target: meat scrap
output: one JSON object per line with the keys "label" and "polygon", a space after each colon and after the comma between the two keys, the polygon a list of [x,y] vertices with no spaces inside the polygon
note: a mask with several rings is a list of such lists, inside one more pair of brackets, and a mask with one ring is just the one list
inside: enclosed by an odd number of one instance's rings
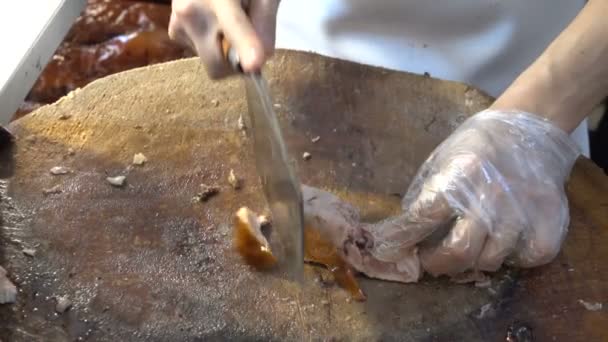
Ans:
{"label": "meat scrap", "polygon": [[212,197],[218,194],[220,190],[219,187],[215,186],[210,186],[205,184],[201,184],[200,187],[201,191],[192,198],[192,202],[194,203],[199,202],[206,202]]}
{"label": "meat scrap", "polygon": [[599,302],[588,302],[584,300],[580,299],[578,301],[586,310],[591,311],[598,311],[602,310],[603,304]]}
{"label": "meat scrap", "polygon": [[268,241],[261,232],[262,223],[258,215],[246,207],[242,207],[237,212],[235,216],[233,241],[234,247],[248,265],[252,266],[259,270],[269,269],[275,265],[277,261],[271,250]]}
{"label": "meat scrap", "polygon": [[234,188],[232,189],[238,190],[241,188],[242,184],[242,179],[238,178],[235,173],[233,169],[231,169],[229,173],[228,180],[229,184]]}
{"label": "meat scrap", "polygon": [[34,257],[36,254],[36,250],[32,248],[27,248],[22,250],[23,254],[29,257]]}
{"label": "meat scrap", "polygon": [[247,129],[245,128],[247,128],[242,115],[240,115],[238,119],[237,124],[238,129],[242,131]]}
{"label": "meat scrap", "polygon": [[69,169],[63,166],[54,166],[56,167],[52,167],[49,172],[53,175],[64,175],[68,173],[69,173]]}
{"label": "meat scrap", "polygon": [[13,303],[16,301],[17,289],[15,285],[8,279],[6,270],[0,266],[0,304],[4,304]]}
{"label": "meat scrap", "polygon": [[48,195],[61,193],[62,191],[61,187],[58,185],[57,185],[50,188],[44,188],[42,191],[43,195],[48,196]]}
{"label": "meat scrap", "polygon": [[132,164],[140,166],[144,164],[148,161],[147,157],[143,154],[142,153],[138,153],[134,155]]}
{"label": "meat scrap", "polygon": [[60,297],[56,297],[56,302],[55,311],[58,313],[63,313],[70,309],[72,305],[72,302],[68,297],[64,296],[58,296]]}
{"label": "meat scrap", "polygon": [[122,176],[108,177],[106,179],[111,185],[116,187],[120,187],[124,186],[126,179],[126,177],[121,175]]}

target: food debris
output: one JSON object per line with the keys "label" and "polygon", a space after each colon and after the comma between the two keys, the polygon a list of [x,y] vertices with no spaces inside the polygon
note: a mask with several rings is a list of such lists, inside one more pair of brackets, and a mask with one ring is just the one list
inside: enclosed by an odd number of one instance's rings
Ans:
{"label": "food debris", "polygon": [[6,270],[0,266],[0,304],[7,304],[16,302],[17,289],[15,285],[8,279]]}
{"label": "food debris", "polygon": [[79,88],[77,88],[69,92],[66,96],[69,100],[70,99],[74,98],[76,94],[80,92],[81,89]]}
{"label": "food debris", "polygon": [[237,120],[238,129],[241,130],[246,130],[247,127],[246,126],[242,115],[240,115],[238,121]]}
{"label": "food debris", "polygon": [[145,164],[148,160],[145,155],[141,153],[138,153],[134,155],[132,164],[133,163],[135,165],[141,165]]}
{"label": "food debris", "polygon": [[34,257],[36,254],[36,250],[31,248],[27,248],[22,250],[23,254],[29,257]]}
{"label": "food debris", "polygon": [[219,100],[215,99],[213,99],[212,98],[211,103],[214,107],[218,107],[219,105]]}
{"label": "food debris", "polygon": [[55,307],[55,311],[58,313],[63,313],[70,309],[72,305],[72,301],[70,300],[65,296],[61,296],[59,297],[55,297],[57,302]]}
{"label": "food debris", "polygon": [[315,136],[317,137],[313,137],[311,140],[312,143],[315,143],[319,141],[320,140],[320,136]]}
{"label": "food debris", "polygon": [[71,116],[71,115],[67,113],[62,113],[59,118],[61,120],[66,120],[72,117]]}
{"label": "food debris", "polygon": [[201,192],[196,195],[192,198],[192,202],[205,202],[209,200],[212,197],[218,194],[220,189],[218,188],[220,187],[205,185],[207,184],[200,184]]}
{"label": "food debris", "polygon": [[73,156],[75,154],[75,150],[72,148],[68,148],[67,152],[68,156]]}
{"label": "food debris", "polygon": [[476,281],[474,285],[475,287],[482,288],[488,288],[491,286],[492,282],[490,278],[488,276],[488,278]]}
{"label": "food debris", "polygon": [[484,318],[489,311],[491,310],[493,304],[489,303],[484,305],[480,308],[480,311],[478,315],[475,316],[479,319],[480,319]]}
{"label": "food debris", "polygon": [[68,173],[69,173],[69,169],[65,167],[61,166],[56,166],[50,169],[50,173],[53,175],[64,175]]}
{"label": "food debris", "polygon": [[57,194],[62,192],[62,190],[60,186],[58,185],[55,186],[50,188],[46,188],[42,190],[43,195],[47,196],[48,195],[53,194]]}
{"label": "food debris", "polygon": [[585,301],[581,299],[579,299],[578,302],[585,307],[586,310],[591,311],[598,311],[602,309],[603,305],[602,303],[598,302],[593,303]]}
{"label": "food debris", "polygon": [[124,186],[126,180],[126,176],[124,176],[120,175],[120,176],[111,177],[107,177],[106,179],[111,185],[116,187],[120,187]]}
{"label": "food debris", "polygon": [[310,160],[312,156],[309,152],[304,152],[302,156],[303,159],[306,160]]}
{"label": "food debris", "polygon": [[275,265],[277,260],[270,249],[270,245],[262,233],[260,220],[254,212],[246,207],[242,207],[236,212],[234,223],[234,232],[233,241],[234,247],[247,264],[259,269],[268,269]]}
{"label": "food debris", "polygon": [[281,104],[277,103],[276,102],[273,106],[278,109],[282,107]]}
{"label": "food debris", "polygon": [[238,190],[241,188],[242,184],[242,180],[236,177],[236,175],[233,169],[231,169],[229,173],[228,180],[229,184],[234,188],[232,189]]}

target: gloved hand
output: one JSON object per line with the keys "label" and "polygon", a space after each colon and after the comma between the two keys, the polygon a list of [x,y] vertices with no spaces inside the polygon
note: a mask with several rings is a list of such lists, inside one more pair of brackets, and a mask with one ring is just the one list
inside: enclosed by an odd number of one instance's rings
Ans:
{"label": "gloved hand", "polygon": [[[453,276],[466,271],[496,271],[504,262],[518,267],[532,267],[548,263],[556,256],[565,237],[569,221],[569,213],[564,184],[579,153],[578,148],[566,133],[545,119],[524,112],[504,112],[487,110],[477,114],[464,123],[434,151],[420,169],[403,200],[403,214],[374,224],[361,224],[353,213],[341,221],[325,209],[313,207],[305,202],[305,212],[308,220],[318,219],[317,225],[333,242],[354,268],[372,277],[406,282],[415,281],[421,276],[420,267],[434,276],[447,275]],[[304,194],[309,198],[322,196],[305,189]]]}
{"label": "gloved hand", "polygon": [[169,27],[169,34],[171,38],[191,46],[200,57],[210,78],[215,79],[227,76],[233,72],[231,68],[224,60],[221,48],[221,40],[222,34],[231,43],[238,53],[243,71],[248,72],[258,70],[274,51],[276,19],[279,0],[174,0],[172,0],[172,12]]}

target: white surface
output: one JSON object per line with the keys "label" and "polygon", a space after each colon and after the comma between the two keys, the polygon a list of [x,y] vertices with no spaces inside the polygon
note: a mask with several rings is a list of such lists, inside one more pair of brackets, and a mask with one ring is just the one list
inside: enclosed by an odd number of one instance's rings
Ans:
{"label": "white surface", "polygon": [[[313,51],[325,55],[372,65],[421,74],[428,71],[435,78],[458,81],[473,85],[496,97],[531,63],[537,58],[548,45],[569,23],[585,4],[584,0],[409,0],[283,0],[280,5],[277,27],[277,48]],[[585,154],[589,155],[587,131],[579,128],[574,135]]]}
{"label": "white surface", "polygon": [[1,0],[0,7],[0,44],[2,52],[0,56],[0,124],[6,124],[24,99],[42,70],[69,29],[86,4],[86,0]]}

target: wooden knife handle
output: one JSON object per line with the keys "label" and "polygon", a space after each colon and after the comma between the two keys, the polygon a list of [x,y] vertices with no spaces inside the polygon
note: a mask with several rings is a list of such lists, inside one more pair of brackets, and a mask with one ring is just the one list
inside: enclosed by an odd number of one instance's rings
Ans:
{"label": "wooden knife handle", "polygon": [[224,58],[230,65],[234,70],[240,73],[243,73],[243,70],[241,66],[239,57],[236,51],[224,36],[220,37],[221,43],[222,53]]}

